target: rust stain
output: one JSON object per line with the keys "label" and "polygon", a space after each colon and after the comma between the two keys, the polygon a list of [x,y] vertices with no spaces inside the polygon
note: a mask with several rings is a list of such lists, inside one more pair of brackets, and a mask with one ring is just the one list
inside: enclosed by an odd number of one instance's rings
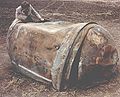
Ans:
{"label": "rust stain", "polygon": [[96,58],[96,62],[94,63],[104,65],[110,65],[114,63],[111,61],[115,59],[111,59],[114,57],[112,57],[115,51],[115,48],[112,46],[108,44],[109,45],[105,45],[98,53],[98,56]]}

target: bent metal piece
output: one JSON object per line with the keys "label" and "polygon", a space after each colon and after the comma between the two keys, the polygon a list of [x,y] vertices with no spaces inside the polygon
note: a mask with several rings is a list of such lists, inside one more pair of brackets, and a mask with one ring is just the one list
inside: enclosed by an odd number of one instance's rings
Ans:
{"label": "bent metal piece", "polygon": [[92,71],[93,67],[96,66],[101,66],[104,68],[111,66],[112,66],[111,71],[115,68],[118,60],[118,55],[117,51],[115,47],[115,43],[108,31],[107,31],[102,27],[98,25],[95,23],[79,23],[75,24],[67,22],[59,21],[60,22],[56,22],[34,23],[19,23],[15,25],[12,29],[9,29],[7,40],[8,46],[8,52],[12,63],[17,69],[17,70],[26,75],[38,81],[40,81],[47,84],[51,84],[52,83],[54,88],[60,91],[61,90],[65,88],[69,83],[71,79],[77,80],[79,81],[88,71]]}

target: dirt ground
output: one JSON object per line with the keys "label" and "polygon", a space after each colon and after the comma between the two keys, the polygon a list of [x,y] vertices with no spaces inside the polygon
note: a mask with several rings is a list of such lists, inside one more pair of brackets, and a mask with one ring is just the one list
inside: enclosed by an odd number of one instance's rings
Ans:
{"label": "dirt ground", "polygon": [[[8,28],[14,19],[15,8],[19,5],[22,0],[0,0],[0,97],[120,97],[120,77],[119,73],[118,76],[111,80],[107,82],[91,88],[87,89],[77,89],[75,88],[69,89],[63,92],[58,92],[53,89],[52,86],[49,86],[26,77],[15,72],[10,62],[6,47],[6,37],[8,29]],[[120,56],[120,5],[120,0],[60,0],[62,1],[56,0],[58,1],[52,0],[29,0],[31,4],[35,7],[44,18],[48,18],[51,20],[63,20],[77,23],[78,22],[88,22],[92,21],[96,22],[106,28],[110,32],[114,39]],[[118,62],[118,68],[120,71],[120,62]]]}

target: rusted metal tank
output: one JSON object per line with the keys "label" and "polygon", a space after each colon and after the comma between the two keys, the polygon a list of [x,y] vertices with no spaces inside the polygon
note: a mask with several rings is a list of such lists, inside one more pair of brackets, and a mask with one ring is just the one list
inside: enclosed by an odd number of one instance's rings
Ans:
{"label": "rusted metal tank", "polygon": [[99,25],[95,23],[91,22],[92,23],[76,23],[76,24],[68,22],[60,21],[56,22],[34,23],[20,23],[16,24],[13,28],[9,29],[7,40],[8,46],[8,51],[12,64],[22,73],[38,81],[44,82],[45,83],[50,84],[52,83],[54,88],[60,91],[64,88],[69,85],[68,83],[73,79],[78,81],[79,82],[85,74],[93,70],[96,68],[100,67],[99,70],[104,77],[106,77],[107,71],[114,72],[115,69],[118,61],[118,53],[116,49],[115,43],[113,38],[108,31]]}

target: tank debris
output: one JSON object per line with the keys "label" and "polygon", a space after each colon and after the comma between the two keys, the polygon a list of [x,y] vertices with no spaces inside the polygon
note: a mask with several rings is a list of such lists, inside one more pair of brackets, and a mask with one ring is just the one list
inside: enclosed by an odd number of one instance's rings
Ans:
{"label": "tank debris", "polygon": [[100,75],[106,77],[111,71],[111,73],[115,71],[118,60],[118,52],[117,52],[114,40],[108,31],[96,23],[92,22],[88,23],[79,23],[75,24],[69,22],[60,21],[56,22],[34,23],[19,23],[15,25],[13,29],[8,31],[7,44],[8,42],[8,53],[10,57],[12,64],[22,73],[38,81],[39,81],[43,82],[47,84],[51,84],[52,83],[54,88],[60,91],[66,87],[69,86],[70,82],[74,82],[72,80],[79,82],[85,75],[91,71],[97,69],[95,68],[99,68],[98,71]]}

